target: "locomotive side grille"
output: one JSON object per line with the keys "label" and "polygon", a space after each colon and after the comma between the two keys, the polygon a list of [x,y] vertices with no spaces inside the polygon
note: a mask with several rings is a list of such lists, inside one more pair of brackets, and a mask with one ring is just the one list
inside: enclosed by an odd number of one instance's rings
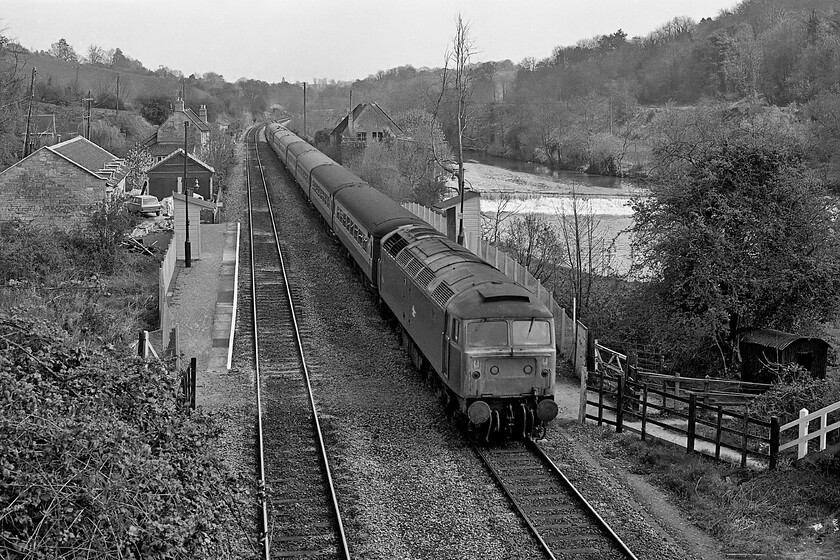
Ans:
{"label": "locomotive side grille", "polygon": [[404,267],[406,266],[409,260],[414,257],[407,251],[402,251],[397,257],[397,263]]}
{"label": "locomotive side grille", "polygon": [[424,265],[417,276],[418,281],[421,286],[425,288],[434,280],[435,276],[433,272],[427,267]]}
{"label": "locomotive side grille", "polygon": [[413,256],[408,263],[406,269],[410,275],[415,276],[419,273],[422,267],[421,263]]}
{"label": "locomotive side grille", "polygon": [[392,256],[396,258],[397,254],[405,247],[409,244],[402,236],[398,234],[394,234],[385,242],[384,247],[387,252]]}
{"label": "locomotive side grille", "polygon": [[442,307],[445,307],[447,302],[454,296],[454,292],[452,291],[450,287],[443,282],[441,282],[435,289],[432,294],[432,299],[436,302]]}

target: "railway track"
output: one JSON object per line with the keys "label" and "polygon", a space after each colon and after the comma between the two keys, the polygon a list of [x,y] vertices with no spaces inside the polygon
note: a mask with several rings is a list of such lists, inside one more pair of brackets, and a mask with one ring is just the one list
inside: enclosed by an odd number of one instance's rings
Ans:
{"label": "railway track", "polygon": [[264,558],[350,559],[350,555],[310,382],[304,347],[307,327],[300,322],[294,303],[300,301],[298,289],[291,280],[284,258],[268,187],[262,172],[257,136],[261,127],[255,127],[249,132],[247,144],[247,178],[250,242],[252,317],[258,408],[259,477],[264,486],[261,537]]}
{"label": "railway track", "polygon": [[637,560],[636,557],[535,442],[529,440],[508,442],[490,447],[474,447],[477,453],[530,529],[548,556],[553,559],[608,559]]}

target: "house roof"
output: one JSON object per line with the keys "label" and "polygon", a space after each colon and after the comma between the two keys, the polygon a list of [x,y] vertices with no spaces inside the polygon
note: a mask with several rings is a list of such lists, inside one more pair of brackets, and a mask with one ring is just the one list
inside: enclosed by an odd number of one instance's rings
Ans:
{"label": "house roof", "polygon": [[[402,133],[404,132],[377,103],[373,102],[369,103],[360,103],[352,111],[354,121],[358,119],[364,111],[369,110],[373,111],[386,121],[396,134],[396,132]],[[334,128],[330,134],[333,135],[339,135],[344,133],[348,125],[348,116],[345,116]]]}
{"label": "house roof", "polygon": [[30,121],[30,132],[34,134],[56,134],[55,114],[50,114],[48,115],[33,115]]}
{"label": "house roof", "polygon": [[[184,152],[183,148],[177,148],[162,160],[151,167],[147,172],[147,173],[151,172],[171,159],[177,156],[183,156]],[[200,166],[205,168],[211,173],[215,173],[214,168],[199,159],[192,154],[188,154],[188,161],[192,161],[196,163]]]}
{"label": "house roof", "polygon": [[190,120],[192,125],[197,126],[201,132],[209,132],[211,127],[206,123],[193,111],[189,108],[185,108],[184,112]]}
{"label": "house roof", "polygon": [[100,179],[106,180],[106,184],[113,186],[120,182],[128,173],[129,167],[126,162],[82,136],[77,136],[58,144],[41,148],[52,152],[76,165]]}
{"label": "house roof", "polygon": [[[434,209],[445,210],[456,206],[460,204],[461,198],[460,194],[459,195],[443,201],[433,206]],[[464,201],[469,200],[473,198],[480,197],[480,192],[474,191],[465,191],[464,196]]]}
{"label": "house roof", "polygon": [[752,329],[741,335],[741,342],[744,343],[754,344],[782,351],[793,343],[801,340],[821,342],[827,346],[830,346],[827,342],[817,337],[807,337],[772,329]]}

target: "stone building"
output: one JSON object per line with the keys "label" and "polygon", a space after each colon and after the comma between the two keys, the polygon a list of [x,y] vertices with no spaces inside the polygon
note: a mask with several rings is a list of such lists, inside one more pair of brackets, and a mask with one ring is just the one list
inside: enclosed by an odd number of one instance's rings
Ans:
{"label": "stone building", "polygon": [[359,104],[333,128],[330,134],[332,144],[336,145],[349,141],[365,143],[375,141],[382,141],[389,138],[394,138],[403,135],[403,131],[376,102]]}
{"label": "stone building", "polygon": [[0,173],[0,221],[17,219],[42,225],[68,228],[87,220],[99,203],[124,190],[128,166],[125,162],[82,136],[78,136],[52,146],[44,146]]}
{"label": "stone building", "polygon": [[210,130],[206,106],[202,105],[197,116],[193,110],[185,106],[184,100],[179,98],[175,102],[174,111],[164,123],[160,125],[154,134],[149,137],[143,142],[143,146],[156,162],[160,162],[179,148],[183,150],[184,146],[184,123],[188,121],[187,138],[187,151],[194,154],[200,150],[208,147],[210,140]]}

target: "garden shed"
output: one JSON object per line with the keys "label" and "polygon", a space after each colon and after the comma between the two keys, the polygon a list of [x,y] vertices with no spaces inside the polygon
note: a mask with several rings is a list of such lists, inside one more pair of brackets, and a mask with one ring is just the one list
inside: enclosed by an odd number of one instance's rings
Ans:
{"label": "garden shed", "polygon": [[775,380],[775,373],[769,364],[779,364],[783,365],[797,363],[810,372],[814,378],[825,378],[829,344],[821,338],[804,336],[771,329],[751,329],[740,336],[740,351],[742,362],[742,381],[769,383]]}

